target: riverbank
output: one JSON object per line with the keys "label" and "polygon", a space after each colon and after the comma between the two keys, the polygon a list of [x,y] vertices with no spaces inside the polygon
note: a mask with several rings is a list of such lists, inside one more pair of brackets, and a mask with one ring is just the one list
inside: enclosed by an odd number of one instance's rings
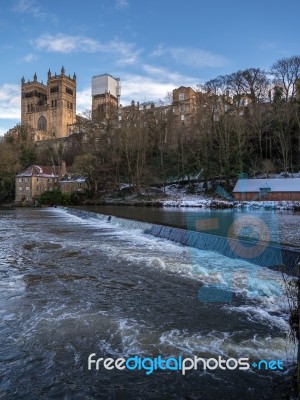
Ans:
{"label": "riverbank", "polygon": [[[160,188],[153,187],[146,190],[142,190],[139,195],[133,193],[133,188],[129,185],[125,185],[121,187],[118,193],[101,195],[91,198],[81,199],[80,205],[87,206],[123,206],[146,207],[171,207],[175,208],[188,207],[210,209],[230,209],[237,208],[293,211],[300,211],[300,201],[236,201],[224,190],[224,197],[211,190],[207,194],[200,183],[192,186],[179,184],[171,184],[165,187],[164,191]],[[0,208],[23,207],[26,205],[13,203],[7,204],[0,204]],[[56,203],[66,205],[79,205],[80,204],[63,203]]]}
{"label": "riverbank", "polygon": [[[143,207],[154,207],[159,208],[163,207],[176,208],[182,208],[189,207],[193,208],[216,209],[243,209],[241,208],[251,209],[293,211],[300,211],[300,201],[293,202],[291,201],[247,201],[243,202],[237,201],[227,201],[216,198],[196,196],[177,197],[173,197],[150,199],[146,199],[135,196],[137,197],[123,198],[87,199],[80,204],[84,206],[120,206]],[[23,208],[28,206],[12,203],[10,204],[1,204],[0,209],[7,209],[19,207]]]}
{"label": "riverbank", "polygon": [[84,202],[84,205],[105,205],[128,206],[155,207],[173,207],[177,208],[184,207],[189,207],[211,209],[221,209],[242,208],[257,209],[280,210],[300,211],[300,201],[235,201],[224,189],[224,198],[210,187],[210,193],[205,193],[202,182],[194,185],[172,184],[166,186],[164,191],[158,188],[148,188],[147,192],[143,190],[139,196],[131,192],[132,187],[125,185],[120,189],[119,196],[111,197],[106,197],[99,199],[89,199]]}
{"label": "riverbank", "polygon": [[97,200],[98,199],[89,199],[84,201],[83,205],[107,205],[126,206],[149,207],[172,207],[176,208],[187,207],[201,208],[218,209],[244,208],[255,209],[282,210],[300,211],[300,201],[293,202],[291,201],[247,201],[243,202],[239,201],[228,201],[213,197],[194,195],[187,195],[185,196],[167,196],[160,198],[149,199],[139,196],[133,196],[122,198],[109,198]]}

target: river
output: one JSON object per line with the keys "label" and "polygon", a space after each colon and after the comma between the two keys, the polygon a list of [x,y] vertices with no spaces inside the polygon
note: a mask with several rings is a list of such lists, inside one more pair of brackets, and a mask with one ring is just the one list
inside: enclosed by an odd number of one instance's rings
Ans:
{"label": "river", "polygon": [[203,219],[218,220],[218,225],[206,232],[222,236],[227,236],[229,227],[237,220],[242,217],[250,215],[262,220],[268,228],[271,238],[275,242],[300,247],[300,212],[289,211],[267,210],[263,209],[253,210],[245,208],[241,209],[238,208],[217,210],[204,208],[182,207],[178,208],[170,207],[157,208],[153,207],[108,206],[92,206],[86,207],[86,210],[93,211],[98,213],[149,222],[159,224],[187,229],[192,229],[194,220]]}
{"label": "river", "polygon": [[[160,239],[144,233],[146,224],[114,217],[109,222],[106,216],[72,209],[45,208],[31,209],[0,210],[0,316],[0,398],[5,400],[22,399],[201,399],[273,399],[286,389],[285,378],[295,361],[295,347],[288,337],[288,307],[282,275],[278,272],[257,266],[247,261],[234,260],[216,253],[186,247],[164,239]],[[176,357],[231,358],[248,357],[251,363],[261,359],[282,361],[285,370],[268,371],[251,368],[246,371],[236,370],[190,370],[183,376],[181,371],[161,370],[146,376],[145,371],[114,370],[88,370],[88,356],[94,352],[99,357]],[[230,295],[218,302],[211,301],[203,289],[213,282],[220,283],[223,289],[230,288]],[[170,223],[167,217],[159,223]]]}

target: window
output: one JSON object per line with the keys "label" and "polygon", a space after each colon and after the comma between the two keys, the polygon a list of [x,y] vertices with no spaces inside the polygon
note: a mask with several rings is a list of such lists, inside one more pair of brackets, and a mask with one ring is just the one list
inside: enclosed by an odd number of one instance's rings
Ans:
{"label": "window", "polygon": [[50,93],[55,93],[59,92],[59,86],[58,85],[56,86],[52,86],[50,89]]}
{"label": "window", "polygon": [[52,108],[56,108],[57,106],[57,99],[53,100],[52,99],[51,104]]}
{"label": "window", "polygon": [[180,104],[180,111],[182,114],[185,110],[185,106],[182,102],[182,104]]}
{"label": "window", "polygon": [[26,191],[29,191],[29,187],[26,187]]}
{"label": "window", "polygon": [[68,101],[67,104],[67,108],[71,110],[73,109],[73,103]]}
{"label": "window", "polygon": [[180,93],[179,96],[179,100],[182,101],[183,101],[185,96],[184,93]]}
{"label": "window", "polygon": [[184,115],[181,115],[181,121],[184,121]]}
{"label": "window", "polygon": [[47,122],[45,117],[43,116],[41,116],[38,121],[38,130],[42,131],[46,131],[47,129]]}
{"label": "window", "polygon": [[66,87],[66,93],[70,95],[73,95],[73,90],[70,88]]}
{"label": "window", "polygon": [[19,187],[19,190],[22,191],[24,189],[21,187]]}
{"label": "window", "polygon": [[19,178],[19,182],[22,182],[22,178]]}

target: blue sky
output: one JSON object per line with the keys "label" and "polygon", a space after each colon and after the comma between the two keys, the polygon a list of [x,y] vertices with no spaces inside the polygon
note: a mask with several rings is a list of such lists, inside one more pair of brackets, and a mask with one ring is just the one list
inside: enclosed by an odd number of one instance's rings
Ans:
{"label": "blue sky", "polygon": [[259,67],[267,70],[278,59],[300,54],[300,0],[254,0],[250,1],[234,0],[90,0],[83,1],[73,0],[13,0],[1,2],[0,15],[0,135],[20,121],[20,81],[23,76],[31,80],[36,71],[39,80],[46,82],[48,70],[59,73],[63,64],[67,74],[77,73],[77,113],[91,107],[91,76],[107,73],[120,78],[122,89],[121,104],[126,105],[132,100],[141,101],[164,99],[168,92],[181,85],[195,86],[217,76],[252,67]]}

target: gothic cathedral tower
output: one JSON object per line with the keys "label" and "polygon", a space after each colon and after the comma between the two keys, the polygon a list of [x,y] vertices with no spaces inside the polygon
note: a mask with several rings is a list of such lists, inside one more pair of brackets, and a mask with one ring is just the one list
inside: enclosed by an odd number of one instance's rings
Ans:
{"label": "gothic cathedral tower", "polygon": [[70,134],[72,125],[76,122],[76,76],[74,73],[73,78],[66,76],[64,67],[62,67],[60,75],[52,75],[49,69],[48,76],[47,85],[37,81],[37,77],[35,73],[33,80],[26,83],[24,78],[22,79],[21,102],[21,123],[29,125],[33,129],[35,141],[66,137]]}

